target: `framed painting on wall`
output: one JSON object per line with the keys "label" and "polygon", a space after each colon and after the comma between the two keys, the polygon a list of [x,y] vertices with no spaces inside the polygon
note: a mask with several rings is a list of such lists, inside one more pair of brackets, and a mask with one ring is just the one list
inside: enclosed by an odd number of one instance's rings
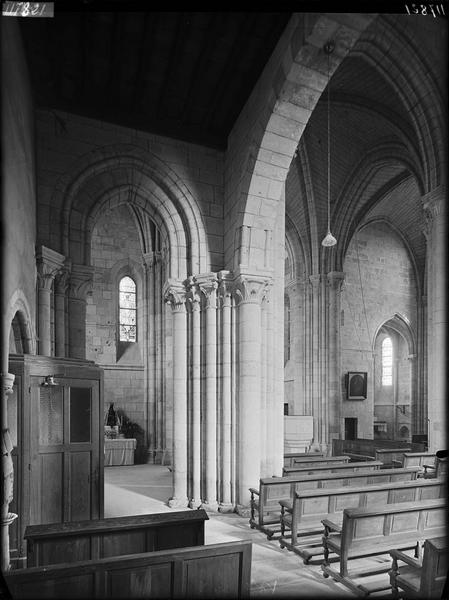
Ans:
{"label": "framed painting on wall", "polygon": [[367,395],[367,372],[348,372],[346,377],[347,377],[346,385],[347,389],[347,400],[362,400],[366,399]]}

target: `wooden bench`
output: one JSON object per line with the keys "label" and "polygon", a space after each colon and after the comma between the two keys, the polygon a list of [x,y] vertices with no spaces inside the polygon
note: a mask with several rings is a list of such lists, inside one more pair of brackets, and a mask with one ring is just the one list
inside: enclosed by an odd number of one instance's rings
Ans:
{"label": "wooden bench", "polygon": [[262,478],[259,482],[259,489],[250,488],[251,495],[250,506],[251,513],[249,523],[252,528],[256,528],[266,534],[268,539],[272,539],[274,534],[280,532],[280,500],[293,500],[295,492],[306,489],[327,488],[332,488],[350,485],[370,485],[376,483],[388,483],[396,481],[408,481],[416,478],[418,467],[409,469],[381,470],[364,470],[351,473],[314,475],[303,473],[294,477],[280,477]]}
{"label": "wooden bench", "polygon": [[[446,499],[423,500],[418,506],[415,502],[408,502],[385,505],[377,508],[344,508],[342,525],[323,518],[324,532],[323,540],[324,560],[322,565],[323,575],[342,583],[358,595],[365,596],[372,592],[391,588],[389,582],[378,581],[369,583],[354,581],[357,579],[376,574],[384,573],[390,569],[391,563],[376,562],[375,564],[349,572],[348,562],[352,559],[387,554],[393,549],[406,550],[414,549],[423,540],[432,537],[437,537],[445,534],[447,505]],[[339,569],[329,566],[329,552],[335,552],[339,557]]]}
{"label": "wooden bench", "polygon": [[323,457],[325,456],[317,457],[313,455],[298,457],[291,459],[290,469],[296,466],[301,467],[312,467],[324,465],[347,464],[349,461],[349,457],[344,455],[345,456]]}
{"label": "wooden bench", "polygon": [[448,467],[448,458],[439,458],[436,454],[435,458],[435,462],[433,464],[429,464],[423,463],[424,471],[424,477],[426,478],[439,477],[437,478],[443,477],[447,477]]}
{"label": "wooden bench", "polygon": [[[318,539],[315,535],[323,533],[322,518],[329,519],[339,524],[341,523],[344,508],[373,507],[402,502],[420,502],[424,500],[446,497],[447,493],[445,480],[439,479],[429,480],[415,479],[417,480],[359,487],[348,486],[334,489],[303,490],[295,493],[293,502],[284,500],[280,502],[281,506],[281,537],[279,541],[281,548],[286,548],[294,552],[303,558],[306,565],[313,556],[323,554],[321,535]],[[284,535],[287,530],[291,531],[290,535]]]}
{"label": "wooden bench", "polygon": [[420,474],[424,472],[424,464],[429,464],[434,463],[435,459],[435,453],[425,452],[404,452],[401,458],[397,460],[393,459],[394,467],[405,467],[403,468],[418,466],[420,467]]}
{"label": "wooden bench", "polygon": [[24,537],[27,541],[27,568],[74,561],[92,560],[126,554],[133,554],[184,547],[204,545],[204,525],[208,517],[206,511],[202,510],[191,510],[100,519],[91,521],[83,521],[27,526]]}
{"label": "wooden bench", "polygon": [[351,462],[333,464],[331,463],[321,465],[311,466],[303,466],[299,464],[291,467],[283,467],[283,476],[294,476],[301,473],[315,474],[338,473],[349,473],[361,470],[373,470],[378,469],[384,464],[380,461],[374,460],[375,461]]}
{"label": "wooden bench", "polygon": [[375,448],[375,459],[383,463],[384,468],[393,468],[397,466],[397,462],[401,460],[404,452],[411,452],[411,448],[403,448],[400,447],[396,448]]}
{"label": "wooden bench", "polygon": [[235,541],[218,544],[112,557],[88,561],[82,561],[7,571],[4,576],[9,591],[14,600],[25,598],[62,600],[66,598],[187,598],[248,598],[250,589],[252,544],[245,541]]}
{"label": "wooden bench", "polygon": [[400,448],[404,452],[408,451],[415,452],[423,452],[427,450],[426,444],[422,442],[409,442],[405,440],[363,439],[365,438],[358,438],[354,440],[348,440],[334,439],[332,442],[332,455],[342,455],[350,453],[375,456],[375,449],[395,449]]}
{"label": "wooden bench", "polygon": [[284,466],[292,466],[293,460],[297,459],[315,457],[320,458],[324,457],[324,453],[320,452],[294,452],[290,453],[284,453]]}
{"label": "wooden bench", "polygon": [[[389,573],[393,597],[398,598],[404,595],[408,598],[427,599],[448,597],[443,595],[443,590],[448,574],[448,546],[446,537],[425,540],[424,545],[422,560],[411,557],[399,550],[395,549],[390,551],[392,559],[392,567]],[[399,565],[400,561],[405,564]]]}
{"label": "wooden bench", "polygon": [[376,457],[367,455],[351,453],[350,453],[345,454],[349,457],[350,462],[374,461]]}

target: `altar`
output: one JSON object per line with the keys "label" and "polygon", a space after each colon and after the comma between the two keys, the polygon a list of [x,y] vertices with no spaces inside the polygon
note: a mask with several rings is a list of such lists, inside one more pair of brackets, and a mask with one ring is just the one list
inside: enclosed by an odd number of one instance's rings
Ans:
{"label": "altar", "polygon": [[137,444],[137,440],[133,438],[117,438],[113,439],[104,439],[104,466],[127,465],[134,465],[134,454]]}

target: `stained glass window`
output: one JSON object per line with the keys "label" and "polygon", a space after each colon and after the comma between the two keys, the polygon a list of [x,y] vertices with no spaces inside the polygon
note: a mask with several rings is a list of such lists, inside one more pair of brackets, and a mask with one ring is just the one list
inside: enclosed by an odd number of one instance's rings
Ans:
{"label": "stained glass window", "polygon": [[127,276],[120,279],[119,290],[119,340],[127,342],[137,342],[137,324],[136,285],[132,278]]}
{"label": "stained glass window", "polygon": [[382,352],[381,356],[382,362],[382,386],[392,386],[393,356],[393,351],[392,342],[390,337],[386,337],[382,343]]}

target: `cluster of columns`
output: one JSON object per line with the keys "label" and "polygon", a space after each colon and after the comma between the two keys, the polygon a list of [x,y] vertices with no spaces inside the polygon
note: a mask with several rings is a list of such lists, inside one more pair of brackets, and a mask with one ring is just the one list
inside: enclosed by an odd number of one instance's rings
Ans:
{"label": "cluster of columns", "polygon": [[[267,437],[264,425],[269,422],[271,426],[270,436],[283,436],[281,418],[277,414],[278,432],[272,427],[277,413],[282,414],[282,402],[271,397],[264,408],[261,403],[262,381],[267,381],[267,339],[263,325],[267,320],[265,316],[268,310],[267,300],[271,279],[254,275],[234,275],[228,271],[191,276],[186,282],[167,280],[164,291],[165,299],[172,309],[173,345],[173,452],[174,492],[169,505],[176,506],[204,507],[209,510],[229,511],[236,509],[245,510],[249,501],[249,487],[256,485],[265,465],[274,463],[261,441]],[[282,452],[277,461],[282,464]]]}
{"label": "cluster of columns", "polygon": [[38,354],[45,356],[52,356],[78,358],[83,359],[86,355],[86,339],[85,335],[86,311],[86,296],[92,285],[93,277],[93,267],[82,265],[74,264],[62,254],[44,246],[40,246],[36,253],[38,284]]}
{"label": "cluster of columns", "polygon": [[447,410],[446,383],[446,375],[447,367],[446,354],[447,350],[446,343],[447,310],[446,299],[447,274],[446,270],[447,246],[447,210],[446,189],[441,186],[428,194],[423,199],[423,204],[427,219],[426,237],[427,241],[427,262],[426,266],[427,280],[427,346],[428,350],[427,363],[427,398],[429,450],[435,451],[447,448],[446,419]]}
{"label": "cluster of columns", "polygon": [[340,320],[342,284],[344,280],[344,272],[332,271],[326,274],[314,274],[303,280],[297,280],[290,282],[286,289],[291,306],[300,305],[302,314],[291,326],[301,329],[294,338],[299,334],[302,347],[300,352],[303,384],[302,405],[298,407],[299,413],[313,416],[314,428],[314,447],[326,452],[334,439],[342,438],[343,426],[340,411],[342,389],[341,374]]}

